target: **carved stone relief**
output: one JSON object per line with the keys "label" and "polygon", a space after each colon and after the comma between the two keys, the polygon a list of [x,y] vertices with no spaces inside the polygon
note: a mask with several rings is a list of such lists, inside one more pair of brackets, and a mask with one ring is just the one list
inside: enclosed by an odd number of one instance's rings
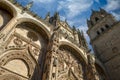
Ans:
{"label": "carved stone relief", "polygon": [[21,40],[18,38],[14,39],[15,46],[16,45],[21,46],[23,44]]}
{"label": "carved stone relief", "polygon": [[58,54],[58,80],[82,80],[83,76],[83,72],[81,63],[71,54],[72,53],[66,50],[63,50],[63,52],[62,50],[60,54]]}
{"label": "carved stone relief", "polygon": [[29,49],[30,52],[35,59],[38,60],[38,59],[40,52],[40,46],[32,42],[30,42],[30,41],[19,34],[17,33],[15,33],[12,35],[11,36],[7,42],[6,42],[5,46],[5,50],[8,50],[6,51],[13,49],[13,50],[18,49]]}
{"label": "carved stone relief", "polygon": [[[17,60],[17,59],[23,60],[23,62],[25,62],[26,66],[28,68],[28,72],[25,73],[29,73],[27,74],[27,77],[29,77],[32,76],[34,70],[35,65],[28,56],[28,55],[23,52],[23,51],[14,51],[3,56],[0,60],[0,65],[1,67],[7,68],[5,67],[7,63],[9,63],[10,61],[12,61],[12,60]],[[20,67],[19,65],[18,67]],[[17,73],[19,73],[18,71]],[[17,63],[16,64],[17,64]],[[17,65],[16,65],[17,66]],[[9,68],[8,68],[9,69]],[[16,69],[17,69],[17,68]],[[14,71],[14,70],[13,70]]]}
{"label": "carved stone relief", "polygon": [[38,37],[36,33],[35,35],[35,32],[31,31],[29,31],[27,35],[32,41],[38,41]]}
{"label": "carved stone relief", "polygon": [[0,76],[0,80],[23,80],[21,79],[20,78],[16,76],[11,74],[6,74],[8,75],[4,75]]}

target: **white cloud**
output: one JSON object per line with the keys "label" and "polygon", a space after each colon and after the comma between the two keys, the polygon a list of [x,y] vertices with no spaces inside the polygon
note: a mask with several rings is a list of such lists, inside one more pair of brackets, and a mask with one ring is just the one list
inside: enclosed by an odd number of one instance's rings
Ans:
{"label": "white cloud", "polygon": [[106,10],[111,13],[113,14],[113,17],[114,15],[116,19],[119,20],[120,20],[120,12],[118,13],[114,12],[114,10],[120,10],[120,0],[107,0],[107,5],[104,6],[105,10]]}
{"label": "white cloud", "polygon": [[120,0],[107,0],[107,4],[104,8],[108,11],[119,9],[120,9]]}
{"label": "white cloud", "polygon": [[94,0],[98,3],[100,3],[100,1],[98,0]]}
{"label": "white cloud", "polygon": [[66,18],[64,16],[60,16],[60,19],[64,21],[65,21]]}
{"label": "white cloud", "polygon": [[120,20],[120,13],[111,12],[113,15],[113,17],[114,15],[116,19],[119,20]]}
{"label": "white cloud", "polygon": [[63,1],[59,1],[58,11],[63,10],[65,11],[66,15],[68,18],[72,18],[78,15],[79,14],[80,14],[85,11],[89,8],[90,8],[93,2],[92,0],[67,0]]}
{"label": "white cloud", "polygon": [[31,0],[35,2],[46,3],[50,3],[56,1],[54,0]]}

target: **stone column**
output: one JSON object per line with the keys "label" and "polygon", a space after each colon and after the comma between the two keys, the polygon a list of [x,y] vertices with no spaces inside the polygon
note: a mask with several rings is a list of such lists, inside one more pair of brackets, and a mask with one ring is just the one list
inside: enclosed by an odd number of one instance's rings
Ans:
{"label": "stone column", "polygon": [[[44,77],[44,80],[57,80],[57,69],[58,63],[57,54],[59,42],[59,38],[58,33],[57,31],[54,31],[52,37],[51,35],[51,39],[49,43],[47,56],[49,56],[49,60],[47,57],[46,61],[47,59],[46,64],[47,65],[48,63],[48,70],[47,68],[48,73],[42,77]],[[46,75],[47,78],[45,78]]]}

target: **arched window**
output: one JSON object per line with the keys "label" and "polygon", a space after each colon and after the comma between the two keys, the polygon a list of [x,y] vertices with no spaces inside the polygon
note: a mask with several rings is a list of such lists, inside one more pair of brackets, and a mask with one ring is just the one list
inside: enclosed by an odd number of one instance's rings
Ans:
{"label": "arched window", "polygon": [[95,18],[96,23],[99,19],[98,17],[95,17]]}
{"label": "arched window", "polygon": [[105,26],[108,30],[109,27],[110,26],[106,24]]}
{"label": "arched window", "polygon": [[101,28],[101,31],[104,32],[104,28]]}
{"label": "arched window", "polygon": [[93,27],[93,22],[91,20],[91,24]]}
{"label": "arched window", "polygon": [[100,33],[101,32],[97,31],[97,35],[100,35]]}

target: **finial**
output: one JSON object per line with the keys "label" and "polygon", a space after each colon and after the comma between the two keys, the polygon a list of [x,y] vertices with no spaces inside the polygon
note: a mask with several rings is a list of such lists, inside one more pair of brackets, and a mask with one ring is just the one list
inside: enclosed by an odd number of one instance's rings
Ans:
{"label": "finial", "polygon": [[67,22],[67,19],[65,19],[65,22]]}
{"label": "finial", "polygon": [[60,19],[59,12],[55,12],[54,17],[59,20]]}
{"label": "finial", "polygon": [[25,8],[28,10],[33,6],[33,1],[32,1],[28,3]]}
{"label": "finial", "polygon": [[49,11],[46,15],[47,18],[49,16],[50,18],[50,13]]}
{"label": "finial", "polygon": [[22,11],[21,14],[25,13],[23,12],[30,9],[33,5],[33,1],[32,1],[28,3]]}
{"label": "finial", "polygon": [[50,17],[50,13],[49,11],[46,15],[45,20],[48,21],[49,21]]}
{"label": "finial", "polygon": [[102,8],[100,8],[101,13],[102,12],[107,12]]}
{"label": "finial", "polygon": [[95,13],[96,11],[92,9],[91,8],[92,13]]}
{"label": "finial", "polygon": [[73,25],[73,32],[77,31],[76,30],[76,27]]}

